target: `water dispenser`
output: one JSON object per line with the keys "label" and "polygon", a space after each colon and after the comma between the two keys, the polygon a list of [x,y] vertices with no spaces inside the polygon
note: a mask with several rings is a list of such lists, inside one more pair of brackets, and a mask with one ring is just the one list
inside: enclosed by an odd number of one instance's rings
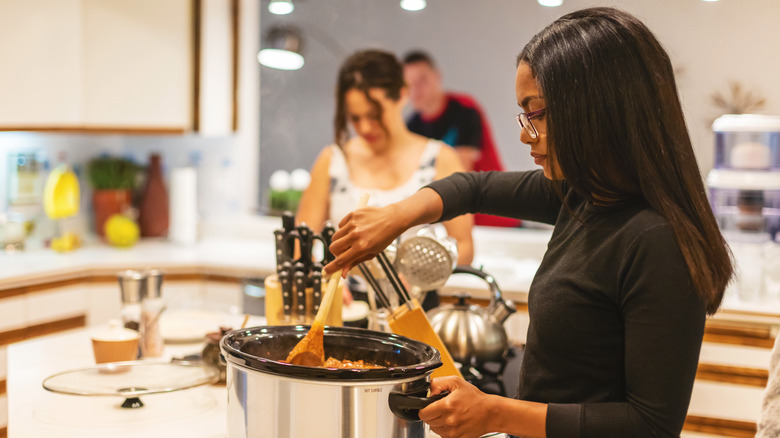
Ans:
{"label": "water dispenser", "polygon": [[737,280],[734,284],[739,300],[752,301],[780,300],[780,289],[773,279],[776,269],[767,270],[767,262],[773,260],[780,240],[780,117],[760,115],[744,114],[740,115],[725,115],[717,119],[712,125],[715,136],[715,163],[707,178],[710,200],[715,217],[734,254],[737,267]]}

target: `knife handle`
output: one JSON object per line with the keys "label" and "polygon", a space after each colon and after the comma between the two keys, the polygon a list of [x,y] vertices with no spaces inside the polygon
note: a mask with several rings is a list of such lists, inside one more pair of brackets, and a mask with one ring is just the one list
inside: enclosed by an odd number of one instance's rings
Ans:
{"label": "knife handle", "polygon": [[288,256],[286,256],[285,239],[285,232],[282,230],[274,230],[275,245],[276,257],[277,269],[277,274],[280,274],[282,270],[282,265]]}
{"label": "knife handle", "polygon": [[297,302],[296,305],[297,323],[305,323],[306,311],[306,277],[303,265],[300,263],[296,263],[294,278]]}
{"label": "knife handle", "polygon": [[[282,214],[282,223],[284,234],[287,235],[295,230],[295,215],[291,212],[287,211]],[[290,239],[285,238],[286,247],[285,248],[288,257],[292,258],[294,254],[294,241]]]}
{"label": "knife handle", "polygon": [[297,228],[299,238],[300,252],[300,260],[304,266],[304,273],[307,278],[312,265],[312,231],[305,223],[301,223]]}
{"label": "knife handle", "polygon": [[313,300],[313,313],[316,314],[319,310],[320,305],[322,297],[322,267],[319,263],[315,263],[313,267],[312,276]]}
{"label": "knife handle", "polygon": [[323,263],[327,264],[334,260],[335,256],[331,252],[329,248],[332,242],[332,240],[335,230],[331,222],[327,222],[323,228],[321,233],[321,237],[324,247],[323,256]]}
{"label": "knife handle", "polygon": [[291,285],[290,272],[287,270],[283,269],[278,275],[279,281],[281,286],[282,294],[283,313],[285,320],[289,321],[290,317],[292,314],[292,289]]}

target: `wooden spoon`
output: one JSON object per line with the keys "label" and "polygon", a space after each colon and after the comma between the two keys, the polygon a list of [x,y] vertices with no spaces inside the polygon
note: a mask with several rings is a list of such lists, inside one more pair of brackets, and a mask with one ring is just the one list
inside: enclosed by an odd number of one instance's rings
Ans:
{"label": "wooden spoon", "polygon": [[286,362],[297,365],[310,366],[314,367],[323,366],[325,360],[323,344],[325,321],[329,313],[333,298],[339,287],[341,276],[341,271],[336,271],[330,277],[327,289],[322,298],[321,305],[309,331],[304,338],[300,341],[288,355]]}
{"label": "wooden spoon", "polygon": [[[339,288],[341,277],[341,271],[337,271],[330,276],[327,289],[321,300],[320,307],[308,333],[293,349],[286,358],[286,362],[291,364],[314,367],[319,367],[323,366],[325,361],[324,352],[324,333],[325,321],[329,313],[330,309],[335,293]],[[357,207],[362,208],[366,206],[369,198],[369,194],[363,194]]]}

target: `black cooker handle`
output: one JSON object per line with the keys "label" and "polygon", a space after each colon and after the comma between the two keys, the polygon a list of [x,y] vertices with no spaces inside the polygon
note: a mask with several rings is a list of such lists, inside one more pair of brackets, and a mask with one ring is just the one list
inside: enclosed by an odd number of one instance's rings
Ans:
{"label": "black cooker handle", "polygon": [[441,399],[449,394],[449,391],[444,391],[439,394],[427,397],[423,397],[405,393],[393,392],[389,393],[389,406],[392,412],[399,418],[408,421],[420,421],[419,414],[419,410],[424,408],[436,401]]}

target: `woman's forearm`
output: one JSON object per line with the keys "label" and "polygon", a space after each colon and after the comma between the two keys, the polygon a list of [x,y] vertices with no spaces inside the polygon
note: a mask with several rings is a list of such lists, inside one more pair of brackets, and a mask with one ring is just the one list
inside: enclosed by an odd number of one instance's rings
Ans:
{"label": "woman's forearm", "polygon": [[491,425],[491,430],[529,438],[542,438],[546,437],[546,426],[547,404],[527,401],[498,396],[491,396],[492,412],[495,412]]}
{"label": "woman's forearm", "polygon": [[396,210],[404,225],[404,231],[412,227],[419,225],[432,223],[438,221],[442,214],[443,208],[443,201],[437,192],[429,188],[422,188],[409,197],[395,204]]}

